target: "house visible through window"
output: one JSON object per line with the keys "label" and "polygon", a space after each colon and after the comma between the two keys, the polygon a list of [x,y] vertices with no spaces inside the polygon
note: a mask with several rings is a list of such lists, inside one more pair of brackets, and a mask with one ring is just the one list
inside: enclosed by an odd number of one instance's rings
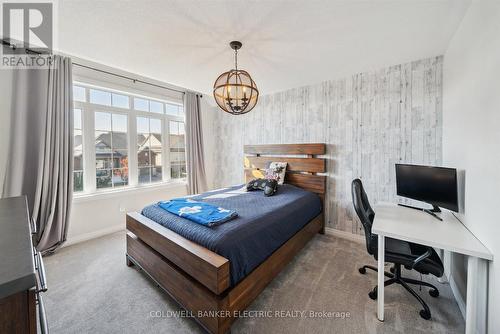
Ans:
{"label": "house visible through window", "polygon": [[171,172],[171,178],[176,179],[181,178],[185,178],[187,174],[186,173],[185,133],[184,128],[184,122],[170,121],[169,125],[170,131],[170,150]]}
{"label": "house visible through window", "polygon": [[162,181],[162,128],[160,119],[144,117],[137,117],[137,136],[138,158],[138,166],[139,184]]}
{"label": "house visible through window", "polygon": [[96,171],[96,188],[102,188],[117,187],[128,185],[128,154],[127,121],[127,115],[103,112],[95,112],[95,149]]}
{"label": "house visible through window", "polygon": [[[74,192],[91,192],[102,189],[119,189],[125,187],[186,178],[184,119],[182,103],[137,95],[127,92],[77,82],[73,87],[74,105]],[[165,143],[168,138],[168,147]]]}
{"label": "house visible through window", "polygon": [[74,187],[74,191],[82,191],[84,186],[83,185],[83,153],[82,118],[82,113],[81,109],[74,109],[74,142],[73,146],[74,166],[73,177]]}

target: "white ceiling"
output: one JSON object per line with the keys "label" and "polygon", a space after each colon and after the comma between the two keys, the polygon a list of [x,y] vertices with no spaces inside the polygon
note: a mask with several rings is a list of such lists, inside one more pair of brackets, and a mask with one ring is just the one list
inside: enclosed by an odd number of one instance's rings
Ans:
{"label": "white ceiling", "polygon": [[65,53],[205,93],[211,93],[213,82],[220,73],[233,67],[233,54],[228,44],[232,39],[244,42],[239,54],[239,66],[251,73],[262,94],[315,83],[385,66],[443,54],[469,5],[470,0],[330,1],[230,1],[186,0],[170,1],[152,0],[146,1],[60,0],[58,14],[59,49]]}

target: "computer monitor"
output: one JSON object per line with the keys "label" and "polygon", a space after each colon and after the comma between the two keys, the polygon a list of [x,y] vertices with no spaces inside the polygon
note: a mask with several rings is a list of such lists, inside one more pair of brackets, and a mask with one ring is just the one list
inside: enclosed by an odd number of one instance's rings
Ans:
{"label": "computer monitor", "polygon": [[456,169],[450,168],[427,166],[404,164],[396,164],[396,173],[397,195],[424,202],[433,205],[433,212],[440,212],[439,207],[445,208],[457,212],[459,211],[458,203],[457,180],[457,173]]}

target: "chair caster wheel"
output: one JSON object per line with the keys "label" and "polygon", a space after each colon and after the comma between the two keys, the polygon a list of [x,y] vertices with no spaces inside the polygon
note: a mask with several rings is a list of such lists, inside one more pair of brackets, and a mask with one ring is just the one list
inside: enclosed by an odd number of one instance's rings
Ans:
{"label": "chair caster wheel", "polygon": [[431,289],[433,290],[429,290],[429,295],[435,298],[439,297],[439,291],[436,289]]}
{"label": "chair caster wheel", "polygon": [[359,273],[362,274],[366,274],[366,269],[362,267],[358,269]]}
{"label": "chair caster wheel", "polygon": [[431,314],[430,311],[422,310],[419,312],[421,317],[426,320],[429,320],[431,318]]}
{"label": "chair caster wheel", "polygon": [[375,287],[374,290],[370,291],[368,295],[369,295],[369,296],[372,300],[376,300],[377,298],[377,290]]}

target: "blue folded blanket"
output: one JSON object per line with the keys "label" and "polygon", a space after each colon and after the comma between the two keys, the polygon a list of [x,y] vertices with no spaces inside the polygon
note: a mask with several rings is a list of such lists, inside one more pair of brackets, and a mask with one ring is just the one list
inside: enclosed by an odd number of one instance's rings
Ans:
{"label": "blue folded blanket", "polygon": [[238,214],[234,211],[211,205],[207,203],[194,201],[190,199],[181,198],[177,198],[169,201],[158,202],[159,207],[175,215],[185,218],[202,225],[212,227],[224,223],[238,216]]}

